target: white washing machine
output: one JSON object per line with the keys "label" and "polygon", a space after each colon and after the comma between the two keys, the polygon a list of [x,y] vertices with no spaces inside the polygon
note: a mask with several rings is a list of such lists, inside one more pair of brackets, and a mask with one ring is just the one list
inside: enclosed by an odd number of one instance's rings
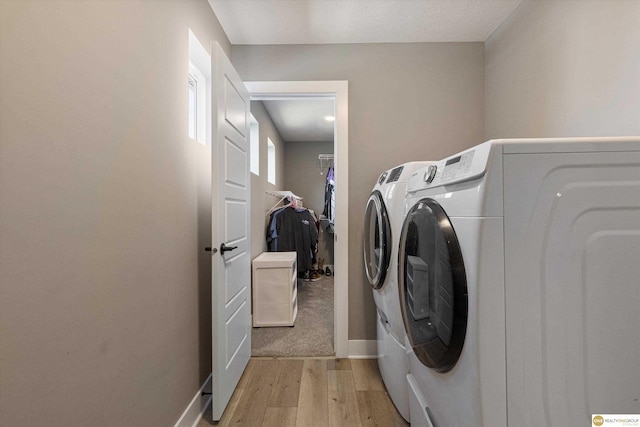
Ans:
{"label": "white washing machine", "polygon": [[544,425],[550,427],[590,425],[592,414],[640,414],[640,208],[640,138],[599,138],[489,141],[415,172],[408,183],[405,217],[399,245],[399,287],[409,360],[410,409],[412,426],[459,427],[524,427]]}
{"label": "white washing machine", "polygon": [[397,409],[405,419],[409,421],[409,398],[407,381],[408,365],[405,344],[405,335],[399,299],[397,281],[397,248],[402,224],[407,182],[414,171],[431,163],[429,162],[408,162],[382,173],[373,189],[366,206],[365,214],[364,261],[367,278],[372,287],[377,310],[377,337],[378,365],[387,390]]}

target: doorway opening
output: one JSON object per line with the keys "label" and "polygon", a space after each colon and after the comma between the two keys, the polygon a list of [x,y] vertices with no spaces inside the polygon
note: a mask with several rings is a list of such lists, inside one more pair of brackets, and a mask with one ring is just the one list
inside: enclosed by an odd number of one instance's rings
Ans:
{"label": "doorway opening", "polygon": [[[245,82],[253,101],[269,102],[274,101],[330,100],[333,107],[333,130],[332,147],[326,145],[330,141],[325,141],[324,148],[332,148],[333,153],[317,153],[315,172],[325,180],[328,170],[327,156],[332,155],[333,176],[335,188],[335,207],[332,220],[321,219],[321,231],[325,246],[333,244],[333,264],[328,266],[331,273],[333,285],[333,347],[336,358],[348,357],[348,188],[348,83],[344,81],[308,81],[306,82]],[[264,234],[260,233],[253,238],[261,239]],[[257,205],[255,209],[260,209]]]}

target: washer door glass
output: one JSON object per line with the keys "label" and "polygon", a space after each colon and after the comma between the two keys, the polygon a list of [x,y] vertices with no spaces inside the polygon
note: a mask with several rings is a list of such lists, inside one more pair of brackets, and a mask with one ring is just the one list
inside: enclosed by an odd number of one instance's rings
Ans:
{"label": "washer door glass", "polygon": [[391,229],[385,206],[380,192],[376,190],[370,196],[366,206],[364,230],[364,259],[366,274],[369,282],[374,289],[378,289],[383,285],[389,265],[391,252]]}
{"label": "washer door glass", "polygon": [[466,276],[460,247],[453,227],[448,217],[442,208],[435,200],[426,198],[419,201],[407,214],[400,239],[399,260],[399,284],[404,322],[407,333],[415,354],[422,363],[439,372],[447,372],[453,368],[461,354],[466,332],[468,306]]}

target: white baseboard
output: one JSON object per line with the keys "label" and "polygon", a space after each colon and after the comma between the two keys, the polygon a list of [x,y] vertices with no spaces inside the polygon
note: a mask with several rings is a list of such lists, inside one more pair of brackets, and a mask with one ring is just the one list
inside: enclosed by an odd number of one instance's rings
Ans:
{"label": "white baseboard", "polygon": [[174,427],[196,427],[203,416],[204,413],[211,403],[212,399],[212,394],[202,395],[206,391],[210,394],[212,377],[210,374],[196,394]]}
{"label": "white baseboard", "polygon": [[351,359],[366,359],[377,358],[377,340],[349,340],[348,345],[348,357]]}

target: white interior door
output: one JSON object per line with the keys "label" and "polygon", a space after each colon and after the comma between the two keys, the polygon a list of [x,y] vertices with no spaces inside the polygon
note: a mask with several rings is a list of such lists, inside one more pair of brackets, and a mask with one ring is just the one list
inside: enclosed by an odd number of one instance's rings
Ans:
{"label": "white interior door", "polygon": [[212,384],[213,395],[212,406],[213,420],[219,420],[251,356],[251,322],[250,237],[249,216],[250,210],[249,147],[249,118],[250,104],[249,95],[242,81],[218,43],[212,42],[212,237],[212,247],[218,251],[212,254]]}

